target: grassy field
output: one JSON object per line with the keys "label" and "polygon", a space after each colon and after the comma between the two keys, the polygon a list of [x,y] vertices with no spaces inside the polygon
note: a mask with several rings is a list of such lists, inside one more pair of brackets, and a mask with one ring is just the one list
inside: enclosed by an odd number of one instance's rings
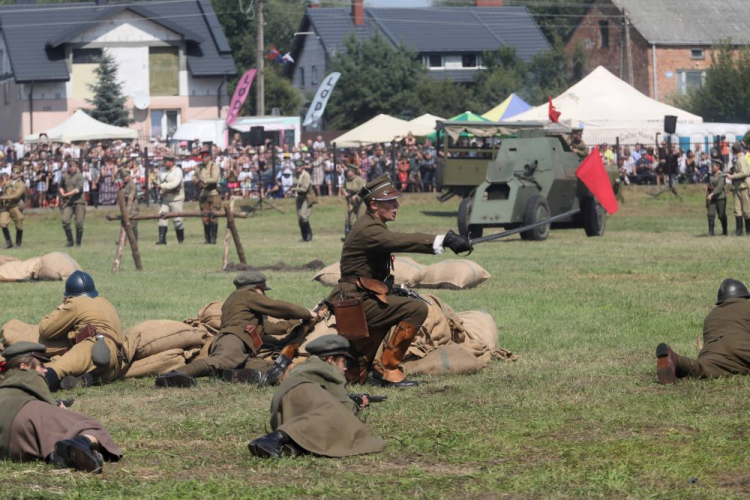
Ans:
{"label": "grassy field", "polygon": [[[290,497],[363,498],[746,498],[750,495],[749,378],[681,382],[668,388],[655,384],[654,347],[663,340],[685,355],[697,355],[696,341],[722,278],[748,279],[749,238],[707,238],[705,211],[698,186],[683,189],[684,201],[646,196],[656,188],[626,188],[626,204],[610,219],[604,238],[586,238],[582,230],[553,231],[547,242],[523,242],[518,237],[477,247],[471,257],[494,276],[474,290],[437,292],[455,311],[482,309],[492,313],[500,329],[500,345],[519,355],[517,362],[495,362],[478,375],[427,379],[419,388],[404,391],[369,389],[390,399],[368,412],[367,426],[390,444],[383,454],[335,460],[309,457],[265,462],[251,457],[245,444],[267,430],[271,392],[202,379],[197,390],[157,390],[149,378],[75,391],[76,409],[102,420],[125,451],[125,458],[95,478],[38,464],[0,463],[1,498],[278,498]],[[136,272],[128,255],[118,276],[109,274],[119,227],[102,216],[111,208],[88,213],[83,247],[69,252],[95,279],[101,294],[117,307],[125,329],[147,319],[185,320],[211,301],[223,300],[232,290],[231,275],[220,271],[222,246],[206,247],[198,218],[187,221],[187,244],[178,247],[171,226],[166,247],[156,247],[156,222],[142,222],[140,230],[144,272]],[[250,265],[265,266],[281,261],[297,266],[318,258],[331,264],[340,254],[344,211],[335,200],[326,200],[313,211],[314,244],[301,243],[291,201],[280,202],[284,215],[272,211],[238,222]],[[34,324],[61,301],[62,282],[1,284],[0,322],[15,318]],[[440,205],[429,195],[407,196],[392,230],[442,232],[455,226],[456,200]],[[23,249],[10,252],[23,258],[66,249],[56,213],[29,214]],[[329,291],[311,280],[312,272],[269,272],[270,296],[312,306]],[[455,257],[450,253],[442,256],[415,256],[422,264]]]}

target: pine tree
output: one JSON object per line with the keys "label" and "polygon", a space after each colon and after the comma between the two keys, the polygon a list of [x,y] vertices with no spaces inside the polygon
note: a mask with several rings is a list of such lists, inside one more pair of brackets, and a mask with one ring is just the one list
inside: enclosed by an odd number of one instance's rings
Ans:
{"label": "pine tree", "polygon": [[88,114],[99,121],[112,125],[125,127],[134,122],[125,106],[126,98],[123,94],[121,83],[117,81],[117,66],[112,55],[104,51],[99,61],[99,66],[94,70],[97,77],[96,83],[88,86],[93,94],[93,99],[87,99],[88,103],[94,106],[93,110],[88,110]]}

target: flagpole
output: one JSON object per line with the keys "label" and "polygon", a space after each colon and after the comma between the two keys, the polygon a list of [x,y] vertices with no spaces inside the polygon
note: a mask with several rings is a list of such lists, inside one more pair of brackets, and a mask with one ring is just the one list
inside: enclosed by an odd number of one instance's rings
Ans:
{"label": "flagpole", "polygon": [[264,49],[264,6],[265,0],[257,0],[256,21],[256,58],[257,74],[256,97],[256,116],[265,116],[264,83],[264,68],[265,64]]}

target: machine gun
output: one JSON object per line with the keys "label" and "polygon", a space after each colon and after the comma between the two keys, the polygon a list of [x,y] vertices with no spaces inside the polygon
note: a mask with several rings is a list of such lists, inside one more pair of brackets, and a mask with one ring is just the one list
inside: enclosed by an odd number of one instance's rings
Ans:
{"label": "machine gun", "polygon": [[369,403],[378,403],[386,401],[388,398],[388,396],[373,396],[367,393],[363,393],[359,394],[348,394],[348,396],[360,409],[364,403],[364,397],[368,398]]}

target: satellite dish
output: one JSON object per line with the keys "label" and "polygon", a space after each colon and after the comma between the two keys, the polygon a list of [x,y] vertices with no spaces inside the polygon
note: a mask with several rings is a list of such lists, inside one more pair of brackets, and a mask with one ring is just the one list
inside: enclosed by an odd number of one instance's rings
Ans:
{"label": "satellite dish", "polygon": [[140,110],[144,110],[148,108],[150,104],[150,97],[148,93],[144,91],[136,91],[133,96],[134,107]]}

